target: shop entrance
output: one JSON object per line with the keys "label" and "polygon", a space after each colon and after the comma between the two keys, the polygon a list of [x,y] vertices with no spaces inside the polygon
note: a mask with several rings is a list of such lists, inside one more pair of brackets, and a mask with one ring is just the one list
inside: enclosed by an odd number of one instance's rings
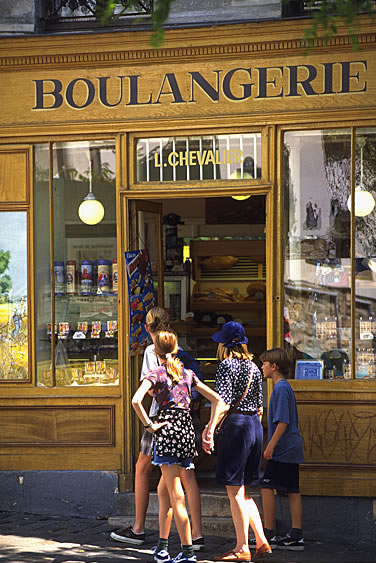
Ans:
{"label": "shop entrance", "polygon": [[[129,215],[131,250],[148,249],[158,304],[169,311],[171,324],[178,334],[179,344],[197,360],[203,380],[210,386],[214,386],[216,367],[216,345],[210,337],[227,321],[236,320],[244,325],[249,342],[249,350],[254,354],[256,363],[260,354],[266,347],[266,228],[265,195],[254,195],[243,199],[230,197],[176,198],[129,201]],[[201,480],[212,479],[215,471],[215,457],[201,453],[195,462],[197,475]],[[194,412],[194,420],[198,431],[209,419],[209,404],[202,400]],[[142,356],[134,355],[132,359],[133,383],[137,387]],[[138,453],[139,428],[135,433],[135,455]]]}

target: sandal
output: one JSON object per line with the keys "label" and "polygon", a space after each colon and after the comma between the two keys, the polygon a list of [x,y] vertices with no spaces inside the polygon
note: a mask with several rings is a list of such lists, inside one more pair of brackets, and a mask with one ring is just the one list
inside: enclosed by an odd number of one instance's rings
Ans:
{"label": "sandal", "polygon": [[224,553],[220,555],[215,556],[215,561],[234,562],[240,562],[251,561],[251,554],[248,550],[248,552],[235,552],[232,550],[229,551]]}
{"label": "sandal", "polygon": [[264,543],[258,548],[256,550],[254,557],[256,559],[263,556],[264,555],[273,553],[272,552],[272,550],[269,544],[270,543]]}

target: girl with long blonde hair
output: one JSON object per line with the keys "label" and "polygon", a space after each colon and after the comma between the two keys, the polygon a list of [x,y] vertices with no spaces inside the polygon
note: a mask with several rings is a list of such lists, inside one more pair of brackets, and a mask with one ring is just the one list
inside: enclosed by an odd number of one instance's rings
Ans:
{"label": "girl with long blonde hair", "polygon": [[[153,464],[161,467],[162,477],[158,488],[160,536],[154,558],[157,563],[166,563],[171,561],[168,551],[168,538],[173,514],[182,546],[182,552],[173,560],[177,563],[184,562],[196,563],[196,557],[193,551],[191,529],[185,503],[181,477],[182,470],[190,471],[194,468],[193,459],[197,454],[195,447],[195,434],[189,407],[193,387],[211,402],[211,416],[208,424],[213,429],[217,419],[221,405],[220,397],[213,391],[199,380],[192,370],[186,369],[176,356],[178,349],[178,341],[176,333],[170,329],[164,329],[156,334],[154,338],[155,351],[161,365],[148,372],[132,400],[132,406],[144,426],[153,436]],[[159,407],[158,418],[154,421],[149,418],[142,404],[144,398],[151,389]]]}

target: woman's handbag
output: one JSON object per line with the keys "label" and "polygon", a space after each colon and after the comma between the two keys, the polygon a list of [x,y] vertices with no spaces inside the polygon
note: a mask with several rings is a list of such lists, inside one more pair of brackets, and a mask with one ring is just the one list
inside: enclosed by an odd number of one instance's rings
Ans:
{"label": "woman's handbag", "polygon": [[236,403],[222,414],[214,430],[213,441],[214,439],[214,447],[213,454],[216,456],[218,443],[220,432],[226,419],[239,405],[246,395],[249,389],[253,376],[253,371],[254,367],[252,366],[248,382],[246,387],[241,397],[236,402]]}

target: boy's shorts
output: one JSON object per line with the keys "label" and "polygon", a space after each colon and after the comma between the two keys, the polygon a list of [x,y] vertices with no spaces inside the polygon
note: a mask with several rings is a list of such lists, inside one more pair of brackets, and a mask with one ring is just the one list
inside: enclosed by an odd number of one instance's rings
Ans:
{"label": "boy's shorts", "polygon": [[299,464],[295,463],[288,463],[272,460],[268,460],[264,474],[259,483],[261,489],[275,489],[280,493],[299,493]]}

